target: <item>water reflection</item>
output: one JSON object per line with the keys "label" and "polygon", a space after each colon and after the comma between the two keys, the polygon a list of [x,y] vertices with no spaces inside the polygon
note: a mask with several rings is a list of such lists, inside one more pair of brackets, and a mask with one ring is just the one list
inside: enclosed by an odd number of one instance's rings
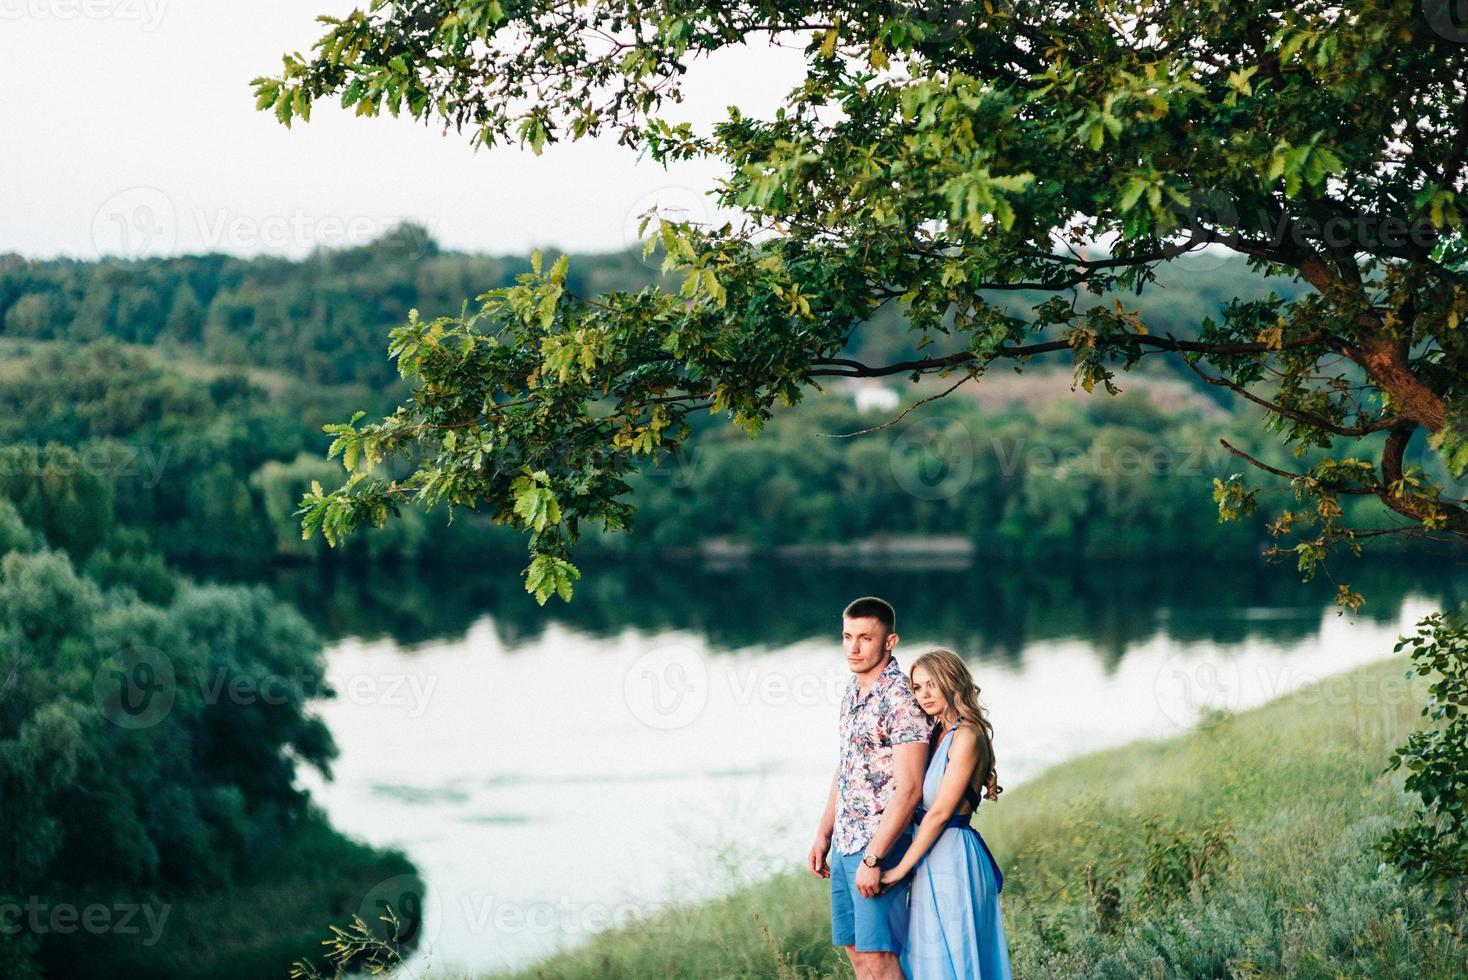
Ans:
{"label": "water reflection", "polygon": [[[1175,642],[1237,643],[1252,635],[1286,643],[1315,633],[1320,611],[1334,601],[1335,583],[1325,575],[1303,584],[1293,567],[1262,562],[1095,561],[1060,563],[982,563],[966,569],[863,568],[764,564],[718,569],[693,564],[645,560],[583,562],[575,599],[569,606],[554,598],[543,608],[522,590],[518,556],[506,556],[472,567],[377,566],[365,571],[284,569],[275,578],[278,593],[293,600],[328,638],[390,639],[402,647],[461,638],[484,613],[492,611],[499,641],[512,648],[536,641],[553,624],[596,636],[612,636],[631,626],[646,631],[681,629],[698,633],[714,652],[783,645],[837,634],[842,606],[857,595],[878,594],[894,602],[903,636],[937,637],[966,657],[1013,664],[1027,646],[1038,641],[1085,640],[1109,666],[1129,648],[1158,634]],[[1397,621],[1404,598],[1415,592],[1446,608],[1468,598],[1468,560],[1455,555],[1361,561],[1334,573],[1368,598],[1357,617],[1380,625]]]}

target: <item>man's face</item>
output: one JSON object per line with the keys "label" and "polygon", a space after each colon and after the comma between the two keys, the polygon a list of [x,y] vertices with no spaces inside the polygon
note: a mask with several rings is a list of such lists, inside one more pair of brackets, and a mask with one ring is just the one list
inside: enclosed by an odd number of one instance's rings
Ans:
{"label": "man's face", "polygon": [[843,645],[849,667],[853,673],[865,673],[876,668],[895,644],[897,638],[896,634],[888,634],[880,621],[873,617],[843,617]]}

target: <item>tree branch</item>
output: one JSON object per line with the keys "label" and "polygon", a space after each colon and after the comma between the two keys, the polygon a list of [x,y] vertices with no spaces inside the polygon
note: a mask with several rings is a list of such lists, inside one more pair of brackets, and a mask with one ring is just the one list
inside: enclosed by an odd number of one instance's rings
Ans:
{"label": "tree branch", "polygon": [[1358,437],[1391,428],[1402,421],[1398,415],[1360,426],[1343,426],[1326,419],[1268,401],[1251,393],[1244,387],[1226,379],[1210,376],[1198,367],[1191,359],[1184,357],[1185,363],[1203,380],[1212,385],[1227,387],[1244,398],[1274,413],[1301,423],[1323,429],[1338,435]]}
{"label": "tree branch", "polygon": [[[1248,462],[1257,468],[1292,481],[1303,480],[1323,485],[1318,478],[1303,474],[1290,472],[1274,467],[1235,447],[1220,437],[1219,442],[1232,454]],[[1351,495],[1368,495],[1375,494],[1379,488],[1374,485],[1370,487],[1346,487],[1324,486],[1329,492]]]}
{"label": "tree branch", "polygon": [[830,438],[848,438],[873,432],[889,427],[899,422],[911,412],[920,406],[947,396],[953,392],[957,387],[976,376],[971,373],[966,375],[942,392],[922,398],[905,409],[896,417],[879,425],[849,433],[840,434],[822,433],[823,436]]}
{"label": "tree branch", "polygon": [[[940,357],[901,362],[895,364],[872,367],[855,360],[840,358],[818,358],[811,362],[819,368],[807,372],[807,376],[866,377],[880,377],[911,372],[923,373],[955,366],[979,359],[979,355],[972,352],[961,352]],[[1136,334],[1128,335],[1137,343],[1167,352],[1194,352],[1225,355],[1235,355],[1291,349],[1334,340],[1326,331],[1316,331],[1276,346],[1265,342],[1211,343],[1187,341]],[[1002,357],[1025,357],[1073,347],[1070,342],[1062,340],[1015,346],[1001,346],[987,356],[985,362]],[[848,368],[850,370],[827,370],[827,366]]]}

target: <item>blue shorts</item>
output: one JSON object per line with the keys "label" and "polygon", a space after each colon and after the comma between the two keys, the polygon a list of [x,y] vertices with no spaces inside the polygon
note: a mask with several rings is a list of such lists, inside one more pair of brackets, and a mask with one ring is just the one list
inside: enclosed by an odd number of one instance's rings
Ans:
{"label": "blue shorts", "polygon": [[[872,898],[863,897],[856,890],[855,877],[866,849],[847,856],[833,849],[830,860],[831,873],[830,884],[833,945],[854,946],[857,952],[874,952],[883,951],[902,954],[907,944],[909,878],[895,884]],[[883,871],[899,863],[913,838],[912,830],[908,829],[901,834],[879,864]]]}

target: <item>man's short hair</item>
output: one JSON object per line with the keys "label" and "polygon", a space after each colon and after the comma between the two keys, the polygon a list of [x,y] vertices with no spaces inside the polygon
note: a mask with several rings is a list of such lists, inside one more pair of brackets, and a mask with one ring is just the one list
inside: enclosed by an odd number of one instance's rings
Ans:
{"label": "man's short hair", "polygon": [[895,612],[890,603],[878,597],[872,596],[865,596],[852,601],[843,612],[843,618],[875,618],[883,625],[888,636],[895,632]]}

